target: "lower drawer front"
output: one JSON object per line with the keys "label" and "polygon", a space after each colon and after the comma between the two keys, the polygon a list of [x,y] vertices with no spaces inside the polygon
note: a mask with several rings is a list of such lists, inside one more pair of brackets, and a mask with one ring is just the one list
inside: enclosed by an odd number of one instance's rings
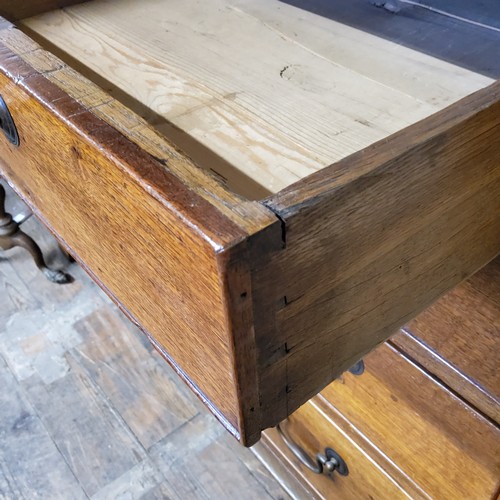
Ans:
{"label": "lower drawer front", "polygon": [[322,498],[395,498],[408,495],[413,498],[491,498],[495,496],[500,475],[500,432],[496,427],[399,353],[385,344],[365,358],[365,372],[358,376],[347,373],[328,387],[289,418],[288,429],[290,437],[300,445],[313,457],[328,446],[336,450],[348,465],[350,475],[342,477],[335,472],[331,477],[311,473],[296,460],[275,431],[267,435],[279,450],[315,489]]}
{"label": "lower drawer front", "polygon": [[496,353],[500,352],[500,256],[479,271],[468,280],[456,287],[412,321],[397,335],[390,341],[408,354],[428,371],[436,376],[493,421],[500,423],[500,406],[498,398],[500,394],[500,373]]}
{"label": "lower drawer front", "polygon": [[324,454],[327,447],[331,448],[340,456],[347,466],[349,472],[346,476],[334,472],[330,475],[313,473],[292,453],[276,429],[269,429],[264,433],[263,443],[285,466],[288,472],[299,477],[311,494],[318,498],[353,499],[389,499],[409,498],[404,490],[390,475],[384,468],[384,464],[379,463],[366,453],[361,442],[357,442],[350,431],[349,426],[334,413],[323,411],[317,404],[316,397],[304,405],[289,418],[286,424],[286,431],[291,439],[307,453],[313,461],[318,452]]}

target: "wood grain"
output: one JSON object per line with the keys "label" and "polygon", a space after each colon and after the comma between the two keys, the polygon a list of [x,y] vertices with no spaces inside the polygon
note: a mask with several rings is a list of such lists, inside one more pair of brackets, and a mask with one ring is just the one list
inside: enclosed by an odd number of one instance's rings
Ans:
{"label": "wood grain", "polygon": [[284,2],[315,14],[321,18],[331,19],[382,39],[387,39],[418,53],[423,53],[491,77],[495,79],[500,78],[500,11],[497,0],[483,0],[479,3],[465,0],[397,0],[393,2],[378,2],[378,4],[396,5],[398,13],[393,13],[385,8],[377,8],[374,2],[362,0],[352,0],[348,2],[340,0],[284,0]]}
{"label": "wood grain", "polygon": [[[290,186],[259,204],[232,192],[224,182],[194,162],[129,109],[6,23],[0,33],[0,89],[17,122],[22,141],[20,149],[1,144],[2,172],[90,273],[147,333],[151,341],[226,426],[246,445],[257,441],[261,429],[279,422],[433,301],[495,256],[499,248],[499,172],[500,82],[431,117]],[[131,55],[127,29],[135,9],[120,11],[111,18],[101,16],[130,1],[93,2],[71,10],[78,32],[90,12],[92,31],[114,20],[120,35],[96,41],[112,53],[100,60],[108,70],[122,48],[114,46],[119,37],[128,49],[122,61],[128,72],[172,52],[148,42],[146,47],[136,46],[137,61]],[[448,103],[444,86],[437,85],[443,102],[437,108],[418,97],[402,96],[395,105],[393,90],[367,76],[360,79],[354,95],[339,95],[346,110],[359,95],[378,95],[372,119],[387,105],[395,112],[382,116],[384,133],[363,142],[348,142],[354,151]],[[352,71],[319,56],[318,68],[326,64],[351,92]],[[489,80],[459,71],[462,89],[480,87]],[[149,17],[136,33],[145,34],[156,20]],[[64,38],[73,21],[61,12]],[[328,136],[327,146],[334,148],[344,140]],[[357,118],[367,111],[366,103],[356,103]],[[241,12],[230,7],[223,15],[241,17]],[[280,35],[265,33],[282,48]],[[423,115],[413,113],[415,100]],[[93,42],[83,36],[77,45]],[[341,158],[351,150],[342,146]],[[345,125],[351,131],[351,114]],[[456,79],[455,68],[447,81]]]}
{"label": "wood grain", "polygon": [[[208,415],[200,414],[180,428],[174,435],[152,447],[150,453],[156,467],[168,480],[158,495],[159,499],[171,498],[175,499],[198,498],[210,499],[215,498],[225,499],[240,498],[251,500],[278,500],[288,498],[284,492],[269,475],[262,464],[248,451],[243,448],[218,426],[214,425],[213,419]],[[183,454],[177,451],[183,449]]]}
{"label": "wood grain", "polygon": [[122,416],[142,447],[146,450],[199,413],[200,406],[195,404],[188,388],[179,382],[177,376],[169,370],[158,370],[158,360],[151,355],[152,346],[146,341],[141,345],[136,329],[129,326],[119,316],[118,312],[108,307],[103,307],[77,321],[74,326],[75,330],[85,342],[72,350],[73,363],[78,364],[78,369],[94,380],[115,410]]}
{"label": "wood grain", "polygon": [[[35,410],[41,417],[44,426],[53,437],[55,444],[82,484],[88,496],[92,496],[105,485],[145,459],[146,454],[130,430],[121,419],[112,418],[112,410],[108,401],[100,397],[98,385],[89,382],[82,369],[74,360],[70,354],[67,358],[71,373],[64,378],[56,381],[48,386],[37,376],[32,377],[22,385],[28,395]],[[66,411],[61,411],[60,406],[54,402],[63,402]],[[88,401],[94,402],[88,412]],[[104,442],[108,442],[108,446],[100,446]]]}
{"label": "wood grain", "polygon": [[347,374],[340,380],[330,385],[321,395],[322,401],[321,407],[335,407],[351,424],[362,435],[385,454],[387,460],[394,464],[431,498],[455,498],[461,496],[465,498],[493,498],[497,489],[500,469],[500,433],[499,428],[473,410],[469,405],[449,391],[432,377],[420,370],[405,358],[385,344],[365,358],[365,372],[360,378]]}
{"label": "wood grain", "polygon": [[265,432],[265,445],[277,454],[320,498],[364,498],[381,499],[397,497],[410,498],[494,498],[498,485],[500,438],[500,430],[433,378],[388,345],[383,345],[365,358],[365,372],[359,377],[346,373],[291,416],[289,434],[312,456],[329,446],[336,450],[348,464],[351,473],[346,477],[313,475],[296,460],[273,429]]}
{"label": "wood grain", "polygon": [[467,281],[454,289],[413,320],[399,333],[390,342],[406,352],[418,363],[436,376],[485,415],[500,424],[500,377],[495,356],[500,350],[500,259],[497,258]]}
{"label": "wood grain", "polygon": [[447,291],[494,258],[500,248],[500,170],[497,165],[500,146],[500,83],[496,83],[439,113],[284,190],[265,202],[284,222],[286,248],[263,269],[261,287],[267,286],[270,307],[276,308],[276,334],[257,337],[263,399],[268,406],[264,414],[276,419],[265,423],[273,425],[297,408],[346,369]]}
{"label": "wood grain", "polygon": [[[0,282],[0,298],[9,292],[10,275],[19,275],[18,279],[39,301],[10,303],[0,299],[0,317],[10,317],[7,326],[0,324],[0,499],[32,498],[108,500],[122,498],[183,500],[183,492],[192,492],[196,498],[232,498],[238,488],[238,499],[282,499],[289,498],[250,451],[239,445],[209,413],[149,343],[143,334],[127,320],[75,262],[67,268],[76,281],[62,287],[49,282],[39,273],[32,272],[28,254],[19,249],[0,255],[0,276],[7,277],[7,282]],[[24,224],[25,229],[42,244],[53,265],[58,242],[33,217]],[[62,289],[68,290],[64,295],[57,293]]]}
{"label": "wood grain", "polygon": [[276,450],[268,435],[274,432],[270,430],[262,434],[261,440],[250,449],[256,456],[261,461],[283,488],[293,499],[307,498],[311,500],[317,500],[318,498],[314,490],[304,483],[301,476],[293,474],[293,470],[287,461],[283,460],[283,456]]}
{"label": "wood grain", "polygon": [[[21,139],[21,148],[15,149],[3,142],[1,147],[2,173],[90,273],[127,312],[131,318],[146,330],[155,344],[234,435],[248,444],[258,439],[260,430],[257,377],[253,337],[251,280],[246,248],[247,228],[255,228],[259,218],[249,217],[244,221],[245,205],[233,217],[242,220],[243,228],[191,189],[161,163],[126,138],[65,92],[4,45],[1,54],[0,90],[14,115]],[[262,213],[264,225],[278,221],[261,208],[248,204],[249,214]],[[2,33],[3,39],[20,39],[11,28]],[[32,57],[43,58],[44,53],[27,52]],[[171,164],[181,155],[173,149]],[[98,108],[104,94],[96,94]]]}
{"label": "wood grain", "polygon": [[[201,3],[194,0],[107,0],[90,2],[23,21],[23,28],[64,59],[78,62],[78,69],[84,73],[94,72],[113,93],[139,101],[157,129],[176,141],[178,129],[229,164],[212,161],[209,165],[226,178],[233,189],[254,199],[263,191],[274,192],[429,115],[493,81],[485,77],[333,21],[293,8],[280,1],[216,0]],[[195,144],[183,141],[189,155],[197,149]]]}
{"label": "wood grain", "polygon": [[311,472],[292,454],[275,429],[269,429],[263,434],[266,447],[276,453],[289,469],[289,474],[301,479],[308,489],[312,490],[314,499],[389,499],[421,498],[422,492],[402,475],[391,477],[382,453],[371,455],[353,437],[348,423],[339,418],[335,411],[322,412],[313,401],[307,403],[289,417],[287,424],[288,431],[293,440],[307,452],[311,458],[324,451],[325,447],[331,447],[343,458],[349,468],[349,476],[341,476],[336,473],[330,475],[317,475]]}
{"label": "wood grain", "polygon": [[40,14],[51,10],[81,3],[87,0],[21,0],[0,0],[0,16],[4,17],[12,21]]}
{"label": "wood grain", "polygon": [[164,187],[160,181],[162,172],[169,172],[188,186],[191,191],[214,206],[225,216],[251,234],[273,221],[272,215],[258,203],[251,202],[228,189],[223,177],[218,175],[202,162],[197,164],[126,105],[59,59],[10,23],[4,21],[0,35],[0,41],[23,61],[71,98],[79,103],[92,114],[114,129],[157,161],[158,174],[146,176],[142,171],[143,182],[149,181],[150,189],[159,189],[160,195]]}
{"label": "wood grain", "polygon": [[[77,500],[88,498],[54,443],[42,421],[26,396],[25,392],[13,375],[8,370],[4,359],[0,356],[0,381],[2,388],[0,395],[0,432],[2,436],[2,445],[0,449],[0,495],[4,498],[34,498],[42,492],[48,497],[62,500],[69,496]],[[45,467],[51,471],[47,474],[43,471]]]}

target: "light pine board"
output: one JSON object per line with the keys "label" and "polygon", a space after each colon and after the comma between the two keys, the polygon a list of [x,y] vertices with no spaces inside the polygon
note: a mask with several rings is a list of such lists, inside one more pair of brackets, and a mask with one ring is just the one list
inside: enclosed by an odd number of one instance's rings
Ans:
{"label": "light pine board", "polygon": [[[99,0],[95,0],[25,20],[22,25],[44,43],[73,60],[91,77],[94,71],[107,89],[134,106],[162,131],[200,161],[212,162],[208,167],[218,171],[216,155],[262,186],[258,191],[276,192],[295,181],[425,117],[468,94],[491,83],[491,79],[352,28],[274,0]],[[226,164],[223,174],[235,190],[244,191],[245,177],[231,173]],[[192,140],[212,152],[203,155]]]}
{"label": "light pine board", "polygon": [[[200,498],[283,499],[289,497],[249,450],[240,446],[190,392],[134,326],[130,324],[75,263],[68,268],[75,280],[71,285],[61,286],[50,283],[40,274],[23,249],[0,253],[0,499],[15,500],[22,498],[73,499],[171,499]],[[61,267],[64,262],[53,239],[31,218],[23,227],[40,242],[52,263]]]}

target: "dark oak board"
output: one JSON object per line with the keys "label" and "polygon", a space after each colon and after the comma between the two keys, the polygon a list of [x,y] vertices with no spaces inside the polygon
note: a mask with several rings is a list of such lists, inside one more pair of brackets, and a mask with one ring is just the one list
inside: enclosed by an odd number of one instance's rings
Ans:
{"label": "dark oak board", "polygon": [[270,406],[262,414],[273,419],[265,424],[272,425],[283,419],[358,360],[446,292],[493,259],[500,250],[500,81],[438,113],[285,189],[265,202],[284,222],[286,248],[271,260],[259,283],[268,297],[274,297],[275,334],[257,335],[263,401]]}
{"label": "dark oak board", "polygon": [[86,0],[0,0],[0,16],[4,17],[12,21],[21,19],[59,8],[84,2]]}
{"label": "dark oak board", "polygon": [[261,202],[252,202],[237,194],[161,136],[124,105],[117,101],[5,21],[0,30],[0,91],[12,113],[22,141],[19,148],[0,141],[0,171],[89,273],[147,334],[154,345],[231,432],[247,446],[259,439],[261,430],[278,423],[435,300],[495,257],[500,246],[500,83],[493,84],[438,113],[296,183]]}

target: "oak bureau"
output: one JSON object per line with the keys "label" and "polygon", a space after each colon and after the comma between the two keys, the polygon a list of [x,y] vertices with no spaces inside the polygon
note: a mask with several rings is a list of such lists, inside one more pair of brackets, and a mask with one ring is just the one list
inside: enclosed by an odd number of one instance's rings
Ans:
{"label": "oak bureau", "polygon": [[[278,0],[22,0],[0,0],[0,94],[5,104],[0,141],[0,174],[97,282],[113,298],[224,425],[246,447],[258,442],[262,430],[276,426],[309,400],[354,365],[439,298],[494,259],[500,248],[500,85],[494,64],[500,57],[500,29],[489,29],[483,18],[468,24],[461,16],[466,40],[471,26],[487,30],[479,51],[468,54],[473,63],[494,62],[486,69],[407,46],[359,26]],[[378,23],[414,22],[418,2],[402,2],[405,9],[394,15],[363,0],[316,3],[344,7],[344,13],[366,8]],[[367,369],[384,373],[398,340],[366,357]],[[353,396],[341,391],[342,405]],[[298,412],[310,412],[312,402]]]}

